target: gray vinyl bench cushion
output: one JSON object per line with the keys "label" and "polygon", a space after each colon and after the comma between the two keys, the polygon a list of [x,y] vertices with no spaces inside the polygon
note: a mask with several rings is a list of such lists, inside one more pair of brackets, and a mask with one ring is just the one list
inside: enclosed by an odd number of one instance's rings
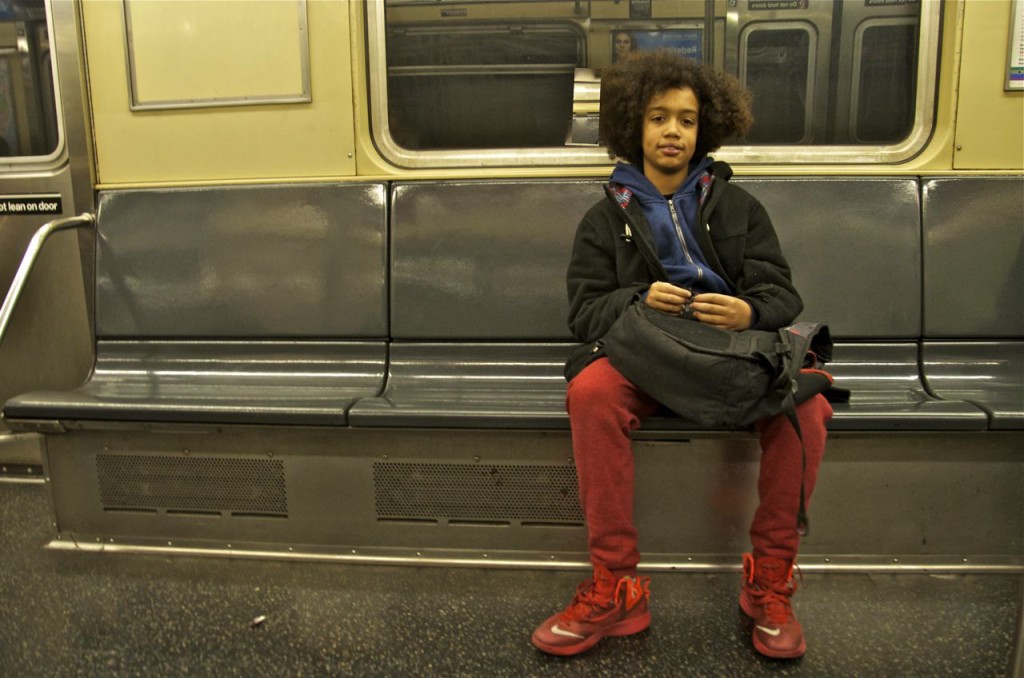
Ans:
{"label": "gray vinyl bench cushion", "polygon": [[[117,191],[101,195],[98,227],[96,368],[87,383],[75,391],[24,394],[6,403],[6,419],[462,428],[566,429],[564,361],[575,344],[566,327],[565,269],[579,217],[602,195],[600,180],[398,182],[391,187],[391,219],[388,223],[384,183]],[[935,299],[935,262],[949,256],[951,223],[938,218],[922,255],[919,192],[915,178],[837,178],[819,179],[754,178],[734,180],[766,203],[807,304],[804,318],[829,322],[837,344],[830,370],[852,399],[834,406],[833,430],[975,430],[1022,427],[1022,340],[1017,326],[999,329],[1006,341],[986,342],[972,333],[929,342],[950,329],[954,314],[922,316],[920,298]],[[952,201],[987,190],[986,183],[962,187],[930,181],[924,198]],[[680,418],[655,416],[644,430],[687,431]],[[1003,209],[1013,202],[1012,184],[995,184]],[[1021,304],[1019,292],[1012,292],[1010,310]],[[926,205],[924,215],[946,214]]]}
{"label": "gray vinyl bench cushion", "polygon": [[1024,341],[1024,177],[991,176],[923,179],[924,320],[923,336],[925,340],[956,341],[989,340]]}
{"label": "gray vinyl bench cushion", "polygon": [[919,186],[915,178],[858,178],[738,177],[731,182],[741,186],[761,201],[771,218],[792,271],[793,280],[805,303],[802,319],[828,323],[834,338],[841,340],[905,341],[921,337],[921,246]]}
{"label": "gray vinyl bench cushion", "polygon": [[377,395],[383,387],[386,345],[382,342],[272,342],[238,341],[207,342],[189,341],[104,341],[99,344],[94,374],[80,389],[64,392],[33,392],[8,400],[3,413],[8,420],[56,420],[283,425],[347,425],[347,410],[358,398]]}
{"label": "gray vinyl bench cushion", "polygon": [[97,214],[96,333],[99,338],[250,338],[256,340],[291,338],[385,339],[388,335],[386,268],[386,193],[384,184],[317,184],[111,191],[101,194]]}
{"label": "gray vinyl bench cushion", "polygon": [[972,402],[988,414],[991,429],[1024,429],[1024,178],[1001,176],[928,178],[923,180],[924,322],[922,361],[926,384],[940,397]]}
{"label": "gray vinyl bench cushion", "polygon": [[836,385],[851,390],[850,402],[833,404],[834,418],[828,427],[832,430],[985,430],[989,424],[985,413],[971,403],[955,399],[939,399],[928,393],[920,377],[917,343],[854,343],[836,345],[835,360],[826,367],[834,375]]}
{"label": "gray vinyl bench cushion", "polygon": [[[480,344],[423,343],[392,345],[386,391],[379,397],[361,399],[350,411],[350,422],[354,427],[528,429],[569,429],[569,422],[565,407],[566,384],[563,374],[565,360],[576,344],[533,344],[521,343]],[[644,430],[693,430],[680,419],[666,411],[651,418],[644,426]]]}
{"label": "gray vinyl bench cushion", "polygon": [[[386,391],[379,397],[362,399],[353,406],[348,420],[356,427],[526,428],[535,429],[569,428],[564,402],[566,384],[563,375],[563,364],[574,344],[417,343],[392,345]],[[916,344],[847,344],[836,346],[836,361],[830,365],[838,385],[854,390],[850,402],[834,405],[835,415],[829,427],[834,430],[984,430],[988,422],[984,412],[967,402],[939,400],[928,395],[919,381]],[[643,425],[645,430],[693,430],[693,426],[671,416],[656,416]]]}
{"label": "gray vinyl bench cushion", "polygon": [[[353,427],[567,428],[563,364],[574,343],[566,327],[565,271],[579,218],[602,196],[602,180],[521,181],[401,182],[392,188],[392,333],[387,385],[380,397],[359,400],[349,413]],[[849,403],[837,404],[831,428],[838,430],[981,430],[988,424],[984,411],[969,402],[934,398],[921,381],[917,340],[921,328],[920,209],[917,180],[904,178],[837,178],[833,179],[737,178],[736,182],[763,201],[771,215],[806,301],[805,317],[828,322],[839,344],[831,367],[838,384],[854,392]],[[644,428],[685,429],[679,418],[655,417]]]}
{"label": "gray vinyl bench cushion", "polygon": [[349,414],[352,426],[391,427],[493,428],[569,428],[564,405],[565,395],[564,362],[575,345],[570,343],[424,343],[408,344],[399,343],[391,345],[387,389],[380,397],[363,399],[356,403]]}
{"label": "gray vinyl bench cushion", "polygon": [[[392,189],[391,332],[397,341],[463,340],[468,341],[573,341],[566,324],[568,314],[565,275],[576,227],[585,212],[603,196],[603,180],[564,180],[397,182]],[[822,179],[737,177],[732,181],[762,201],[772,218],[805,303],[805,318],[828,322],[835,338],[852,339],[912,340],[921,337],[921,251],[920,208],[917,180],[904,178],[846,178]]]}
{"label": "gray vinyl bench cushion", "polygon": [[26,393],[7,402],[4,411],[5,420],[58,420],[237,424],[348,425],[347,410],[358,398],[378,395],[383,388],[387,354],[387,195],[384,183],[327,183],[196,188],[118,190],[101,193],[97,215],[96,266],[96,363],[87,383],[72,391]]}
{"label": "gray vinyl bench cushion", "polygon": [[602,194],[601,184],[594,180],[541,180],[396,183],[392,188],[391,227],[391,337],[397,341],[460,340],[472,342],[505,341],[543,342],[574,341],[566,323],[568,311],[564,278],[577,222]]}
{"label": "gray vinyl bench cushion", "polygon": [[941,397],[970,402],[981,408],[988,414],[991,429],[1024,429],[1024,342],[927,342],[923,348],[924,368],[930,388]]}

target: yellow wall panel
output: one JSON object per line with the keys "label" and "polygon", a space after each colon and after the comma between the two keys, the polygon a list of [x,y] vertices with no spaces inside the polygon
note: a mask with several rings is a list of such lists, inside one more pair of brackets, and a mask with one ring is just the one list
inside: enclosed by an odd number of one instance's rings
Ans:
{"label": "yellow wall panel", "polygon": [[[409,22],[442,21],[454,23],[465,21],[498,20],[505,18],[513,18],[533,20],[567,18],[578,18],[581,5],[573,0],[549,0],[543,3],[538,3],[528,0],[524,3],[506,2],[485,4],[475,0],[467,3],[456,3],[388,6],[386,12],[388,21],[396,23]],[[599,0],[601,4],[615,0]],[[368,0],[357,0],[364,3]]]}
{"label": "yellow wall panel", "polygon": [[[355,173],[353,115],[349,42],[349,0],[308,0],[311,102],[298,103],[187,109],[131,111],[124,28],[120,2],[86,0],[83,5],[98,181],[101,186],[134,184],[304,179],[351,176]],[[241,6],[228,0],[213,0]]]}
{"label": "yellow wall panel", "polygon": [[304,63],[308,64],[305,1],[296,0],[124,0],[125,14],[131,39],[129,52],[132,65],[137,103],[144,104],[168,102],[241,101],[275,98],[303,98],[307,88]]}
{"label": "yellow wall panel", "polygon": [[1004,91],[1008,53],[1010,10],[1011,3],[1007,0],[967,0],[965,4],[963,46],[960,74],[956,129],[954,167],[958,169],[1024,169],[1024,93]]}

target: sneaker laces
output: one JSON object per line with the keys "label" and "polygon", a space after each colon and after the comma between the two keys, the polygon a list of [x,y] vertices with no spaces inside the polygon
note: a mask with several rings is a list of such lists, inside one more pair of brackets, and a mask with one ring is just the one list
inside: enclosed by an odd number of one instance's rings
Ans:
{"label": "sneaker laces", "polygon": [[785,561],[767,560],[759,561],[760,567],[757,572],[760,576],[755,578],[755,562],[752,554],[744,554],[744,569],[748,595],[752,597],[757,605],[763,607],[766,615],[773,624],[780,625],[788,623],[794,618],[791,606],[791,598],[797,589],[797,585],[792,576],[795,568],[802,585],[802,570],[794,563],[785,566]]}
{"label": "sneaker laces", "polygon": [[613,591],[604,590],[607,586],[602,586],[592,578],[585,581],[579,585],[573,599],[569,605],[560,615],[560,619],[567,622],[575,621],[589,617],[598,618],[614,611],[617,588]]}
{"label": "sneaker laces", "polygon": [[583,619],[598,620],[614,612],[620,606],[620,595],[626,610],[630,610],[644,598],[649,599],[649,578],[634,578],[623,575],[611,589],[611,581],[601,581],[591,578],[580,584],[571,603],[560,615],[560,619],[567,622]]}

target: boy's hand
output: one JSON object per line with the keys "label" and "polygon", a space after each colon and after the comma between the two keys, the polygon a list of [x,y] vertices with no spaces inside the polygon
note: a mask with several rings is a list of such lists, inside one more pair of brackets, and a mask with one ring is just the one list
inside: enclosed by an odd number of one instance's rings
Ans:
{"label": "boy's hand", "polygon": [[752,319],[752,309],[748,303],[738,298],[721,294],[705,293],[694,296],[690,306],[694,313],[694,317],[701,322],[724,329],[735,330],[744,330],[750,327]]}
{"label": "boy's hand", "polygon": [[692,296],[690,291],[665,282],[658,282],[652,283],[644,300],[648,306],[665,313],[675,315],[682,313],[684,307],[690,300]]}

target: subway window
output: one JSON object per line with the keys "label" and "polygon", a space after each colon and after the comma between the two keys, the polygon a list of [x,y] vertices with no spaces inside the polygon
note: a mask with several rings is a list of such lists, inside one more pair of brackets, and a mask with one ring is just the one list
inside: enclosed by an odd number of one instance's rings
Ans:
{"label": "subway window", "polygon": [[397,25],[388,28],[387,41],[389,123],[396,142],[405,147],[415,149],[454,149],[504,147],[557,146],[564,144],[572,109],[574,72],[584,60],[585,35],[574,23],[528,23],[508,17],[506,21],[435,26]]}
{"label": "subway window", "polygon": [[754,114],[756,123],[746,140],[751,142],[796,144],[808,142],[813,136],[813,111],[817,84],[814,71],[817,36],[809,25],[797,24],[793,26],[771,26],[757,27],[747,32],[740,51],[741,67],[741,79],[753,95]]}
{"label": "subway window", "polygon": [[45,0],[0,0],[0,157],[9,158],[49,156],[59,148],[60,139]]}
{"label": "subway window", "polygon": [[854,114],[848,122],[853,140],[864,143],[893,143],[909,134],[914,118],[913,98],[908,95],[913,92],[916,84],[917,38],[916,24],[910,19],[867,22],[858,28],[854,45],[855,67],[852,79],[854,106]]}
{"label": "subway window", "polygon": [[930,131],[938,47],[939,3],[910,0],[625,0],[382,0],[368,5],[372,125],[380,150],[398,165],[583,164],[607,161],[597,137],[601,71],[636,50],[669,49],[715,65],[738,77],[753,94],[755,123],[747,138],[731,140],[726,151],[736,161],[800,160],[800,149],[815,149],[816,161],[864,161],[867,146],[883,161],[909,157]]}

